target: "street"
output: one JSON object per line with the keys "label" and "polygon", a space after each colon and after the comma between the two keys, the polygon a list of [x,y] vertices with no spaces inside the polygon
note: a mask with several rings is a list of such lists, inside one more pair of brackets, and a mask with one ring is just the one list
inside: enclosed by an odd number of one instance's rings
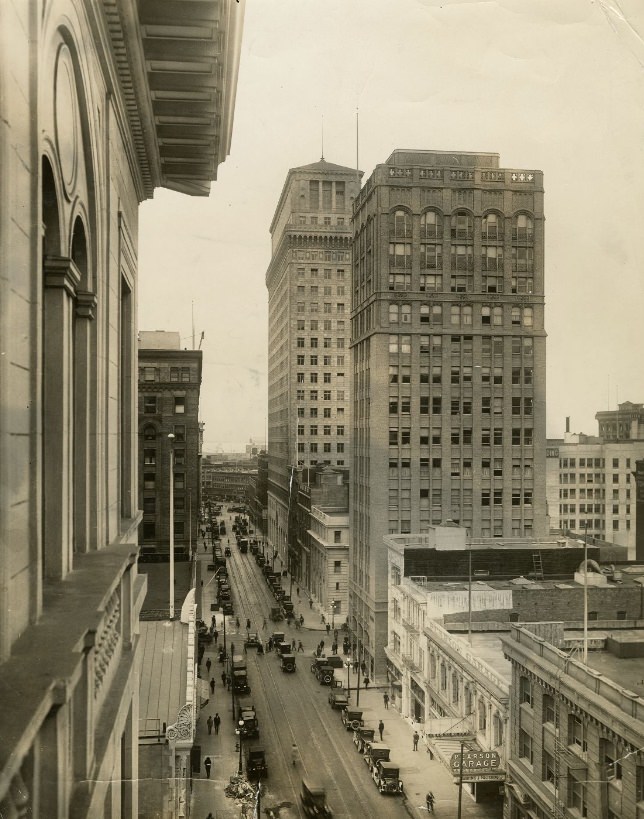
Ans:
{"label": "street", "polygon": [[[273,631],[285,631],[287,641],[302,641],[305,651],[296,653],[297,669],[293,674],[282,672],[277,652],[258,654],[256,648],[249,648],[246,655],[251,694],[233,698],[232,692],[222,690],[216,647],[210,646],[202,662],[210,655],[217,684],[214,709],[208,706],[205,713],[219,712],[222,722],[217,741],[223,750],[218,759],[208,746],[209,737],[202,740],[202,758],[208,753],[214,758],[216,787],[208,802],[198,797],[199,809],[206,808],[203,815],[217,807],[216,817],[240,815],[232,800],[225,797],[221,787],[237,772],[239,747],[234,733],[239,706],[255,705],[259,724],[260,738],[246,741],[265,750],[268,776],[262,780],[261,815],[289,818],[303,816],[299,797],[302,777],[315,780],[325,786],[328,803],[335,817],[383,817],[426,816],[425,793],[430,788],[436,796],[436,815],[456,817],[457,789],[447,771],[426,753],[412,753],[411,725],[392,708],[384,710],[381,690],[360,690],[360,706],[366,726],[376,728],[380,719],[385,723],[384,742],[391,747],[391,760],[399,765],[405,793],[398,795],[380,795],[364,760],[353,743],[353,733],[344,729],[339,711],[328,704],[329,687],[320,685],[310,670],[313,652],[322,638],[330,654],[330,641],[317,611],[309,607],[308,597],[297,598],[295,583],[293,589],[296,617],[304,616],[304,628],[288,627],[285,621],[271,623],[268,614],[275,601],[252,553],[240,554],[232,529],[234,515],[223,514],[228,534],[222,538],[222,548],[230,541],[232,556],[226,561],[236,614],[226,618],[226,640],[228,653],[242,654],[247,620],[265,643]],[[489,806],[476,805],[464,795],[462,817],[497,817],[501,814]],[[203,617],[208,623],[216,586],[204,572]],[[350,704],[356,706],[356,674],[338,668],[334,674],[346,685],[348,672],[352,690]],[[222,614],[216,611],[220,646],[223,641]],[[298,745],[297,764],[292,763],[292,743]],[[201,546],[200,560],[209,561],[211,556]],[[201,783],[196,783],[195,794],[201,794]]]}

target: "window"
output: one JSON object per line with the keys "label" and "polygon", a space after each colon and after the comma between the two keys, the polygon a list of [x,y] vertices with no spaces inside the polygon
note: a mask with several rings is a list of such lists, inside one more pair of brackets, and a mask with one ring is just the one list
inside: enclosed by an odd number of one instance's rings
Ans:
{"label": "window", "polygon": [[451,245],[451,269],[458,271],[472,271],[474,267],[473,247],[470,245]]}
{"label": "window", "polygon": [[154,490],[156,483],[156,478],[155,473],[151,472],[146,472],[148,473],[144,473],[144,490]]}
{"label": "window", "polygon": [[575,714],[570,714],[568,718],[568,743],[569,745],[577,748],[583,752],[587,752],[587,744],[585,726],[580,717]]}
{"label": "window", "polygon": [[542,780],[553,785],[557,784],[555,780],[555,761],[553,756],[547,751],[543,750],[542,755]]}
{"label": "window", "polygon": [[174,425],[175,443],[185,442],[185,425]]}
{"label": "window", "polygon": [[143,536],[144,540],[152,540],[156,538],[156,527],[154,522],[143,522]]}
{"label": "window", "polygon": [[532,738],[527,732],[522,729],[519,729],[519,757],[532,765],[533,761]]}
{"label": "window", "polygon": [[155,414],[157,411],[157,396],[150,396],[146,395],[144,398],[144,413],[149,414]]}
{"label": "window", "polygon": [[143,435],[144,441],[156,441],[156,429],[152,426],[146,426],[143,431]]}
{"label": "window", "polygon": [[571,774],[569,774],[568,781],[568,806],[573,808],[575,810],[583,817],[587,817],[586,791],[585,786]]}
{"label": "window", "polygon": [[473,218],[466,211],[458,211],[451,217],[451,239],[473,239]]}
{"label": "window", "polygon": [[[334,543],[341,543],[342,541],[342,531],[340,530],[334,530]],[[338,564],[341,561],[337,561]]]}
{"label": "window", "polygon": [[175,396],[174,401],[174,414],[185,414],[185,396]]}
{"label": "window", "polygon": [[441,239],[443,235],[443,224],[442,217],[437,212],[429,211],[420,215],[420,239]]}
{"label": "window", "polygon": [[519,699],[520,703],[526,703],[531,706],[533,701],[532,684],[530,679],[521,675],[520,679],[519,694]]}
{"label": "window", "polygon": [[423,244],[420,248],[420,269],[441,270],[443,266],[442,245],[434,244]]}
{"label": "window", "polygon": [[299,366],[304,366],[305,362],[305,356],[302,354],[298,354],[296,359],[298,367]]}
{"label": "window", "polygon": [[391,303],[389,306],[389,323],[399,323],[399,305],[395,303]]}
{"label": "window", "polygon": [[[341,573],[342,565],[342,561],[336,560],[334,563],[334,573],[336,574]],[[341,532],[337,531],[338,532],[334,532],[334,542],[338,543],[341,542]],[[337,540],[336,538],[337,535]]]}
{"label": "window", "polygon": [[148,497],[143,499],[143,510],[145,514],[156,514],[156,497]]}
{"label": "window", "polygon": [[395,243],[389,243],[389,263],[390,267],[399,268],[411,268],[411,244],[399,242]]}

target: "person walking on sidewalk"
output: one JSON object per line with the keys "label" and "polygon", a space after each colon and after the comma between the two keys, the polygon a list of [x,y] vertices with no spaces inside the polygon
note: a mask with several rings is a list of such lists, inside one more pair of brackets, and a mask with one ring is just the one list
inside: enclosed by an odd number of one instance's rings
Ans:
{"label": "person walking on sidewalk", "polygon": [[207,778],[209,779],[211,770],[212,762],[210,758],[211,757],[206,757],[204,761],[204,766],[206,773]]}
{"label": "person walking on sidewalk", "polygon": [[387,692],[385,692],[383,696],[384,707],[388,710],[389,704],[389,696]]}
{"label": "person walking on sidewalk", "polygon": [[209,715],[207,721],[208,734],[210,735],[212,732],[213,723],[213,719],[211,715]]}
{"label": "person walking on sidewalk", "polygon": [[206,666],[208,674],[210,674],[210,671],[212,663],[210,658],[209,656],[206,662]]}
{"label": "person walking on sidewalk", "polygon": [[210,689],[211,695],[214,695],[215,689],[215,685],[216,685],[214,677],[212,677],[210,681]]}
{"label": "person walking on sidewalk", "polygon": [[215,732],[216,736],[219,732],[219,729],[221,721],[221,719],[218,713],[218,711],[215,715],[213,722],[215,728]]}
{"label": "person walking on sidewalk", "polygon": [[378,729],[380,737],[380,741],[383,742],[384,723],[381,719],[378,725]]}
{"label": "person walking on sidewalk", "polygon": [[418,742],[420,737],[417,731],[414,731],[413,738],[413,751],[417,751],[418,749]]}
{"label": "person walking on sidewalk", "polygon": [[434,811],[434,797],[433,792],[429,791],[426,796],[426,803],[427,811],[433,813]]}

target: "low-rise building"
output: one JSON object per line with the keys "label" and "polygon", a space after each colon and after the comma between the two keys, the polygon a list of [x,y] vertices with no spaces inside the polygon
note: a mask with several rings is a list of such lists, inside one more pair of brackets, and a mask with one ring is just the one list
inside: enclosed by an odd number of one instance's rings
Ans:
{"label": "low-rise building", "polygon": [[503,641],[505,655],[512,664],[512,694],[510,712],[505,819],[531,819],[535,817],[587,817],[591,819],[642,819],[644,797],[644,630],[610,632],[596,649],[588,652],[586,664],[582,652],[563,649],[563,624],[529,624],[524,627],[516,625]]}
{"label": "low-rise building", "polygon": [[241,462],[234,462],[224,461],[217,457],[206,454],[202,459],[202,488],[204,500],[221,500],[245,502],[251,482],[257,474],[257,467],[256,462],[247,461]]}

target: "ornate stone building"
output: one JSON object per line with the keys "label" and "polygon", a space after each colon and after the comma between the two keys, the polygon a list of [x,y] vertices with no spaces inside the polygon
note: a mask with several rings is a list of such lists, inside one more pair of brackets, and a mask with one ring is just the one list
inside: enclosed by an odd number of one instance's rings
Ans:
{"label": "ornate stone building", "polygon": [[138,205],[160,185],[190,194],[206,195],[230,144],[244,4],[223,0],[184,4],[118,0],[16,0],[0,3],[0,303],[2,307],[0,374],[0,691],[0,815],[137,817],[139,612],[146,588],[137,571],[137,506],[136,332]]}

